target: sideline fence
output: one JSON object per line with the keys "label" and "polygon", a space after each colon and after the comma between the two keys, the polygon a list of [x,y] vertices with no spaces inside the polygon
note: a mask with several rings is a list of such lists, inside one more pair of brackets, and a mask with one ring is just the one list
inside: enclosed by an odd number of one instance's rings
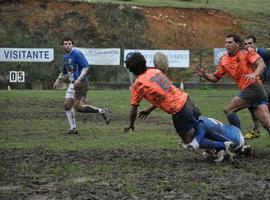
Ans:
{"label": "sideline fence", "polygon": [[[44,63],[16,62],[0,62],[0,89],[7,89],[9,84],[11,88],[22,89],[51,89],[53,84],[59,73],[62,65],[63,53],[60,48],[55,50],[55,56],[53,61],[48,63]],[[190,68],[169,68],[168,75],[173,82],[178,83],[184,80],[185,83],[200,83],[205,83],[205,80],[193,74],[192,67],[199,66],[208,66],[210,72],[214,70],[214,49],[200,49],[196,50],[190,50]],[[130,76],[128,70],[124,66],[123,60],[124,60],[123,56],[121,53],[120,65],[114,66],[92,66],[93,70],[89,78],[90,82],[98,88],[102,85],[108,87],[112,86],[114,88],[121,88],[125,87],[130,84]],[[9,71],[25,71],[25,83],[9,83]],[[227,83],[231,84],[231,80],[226,78],[220,83]]]}

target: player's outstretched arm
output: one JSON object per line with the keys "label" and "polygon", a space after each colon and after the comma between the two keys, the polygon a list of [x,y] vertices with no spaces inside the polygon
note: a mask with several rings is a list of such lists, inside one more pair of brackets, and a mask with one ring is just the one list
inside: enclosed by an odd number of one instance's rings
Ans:
{"label": "player's outstretched arm", "polygon": [[141,119],[146,119],[151,112],[157,108],[156,106],[151,104],[148,108],[139,112],[138,118]]}
{"label": "player's outstretched arm", "polygon": [[207,71],[205,67],[195,67],[194,72],[195,70],[195,72],[198,76],[202,77],[211,82],[217,82],[219,81],[219,77],[218,79],[213,73],[207,73]]}
{"label": "player's outstretched arm", "polygon": [[137,106],[132,105],[131,109],[129,113],[129,126],[125,128],[124,127],[124,132],[122,133],[129,133],[127,132],[131,129],[133,132],[134,128],[134,124],[137,117]]}

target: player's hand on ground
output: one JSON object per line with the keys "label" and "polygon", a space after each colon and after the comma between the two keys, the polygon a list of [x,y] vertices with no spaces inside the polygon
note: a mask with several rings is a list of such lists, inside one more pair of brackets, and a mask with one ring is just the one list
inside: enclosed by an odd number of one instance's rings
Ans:
{"label": "player's hand on ground", "polygon": [[128,126],[130,127],[125,127],[123,133],[126,134],[128,133],[130,129],[133,131],[134,131],[134,126],[132,125]]}
{"label": "player's hand on ground", "polygon": [[201,67],[199,66],[194,68],[194,72],[198,75],[204,77],[206,73],[206,68],[205,67]]}
{"label": "player's hand on ground", "polygon": [[140,119],[146,119],[147,117],[150,113],[150,112],[146,110],[143,110],[139,112],[138,117]]}

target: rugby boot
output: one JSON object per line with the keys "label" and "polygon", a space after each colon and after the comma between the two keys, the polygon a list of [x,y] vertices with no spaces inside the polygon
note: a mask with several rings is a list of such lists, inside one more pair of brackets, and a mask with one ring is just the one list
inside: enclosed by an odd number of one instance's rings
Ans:
{"label": "rugby boot", "polygon": [[229,158],[229,160],[233,161],[232,160],[234,159],[235,155],[233,151],[234,149],[234,143],[230,141],[226,141],[225,143],[224,141],[225,149],[225,150]]}
{"label": "rugby boot", "polygon": [[252,139],[260,137],[260,132],[257,130],[253,131],[255,130],[251,131],[247,131],[245,135],[244,136],[245,139]]}
{"label": "rugby boot", "polygon": [[72,128],[74,129],[70,129],[68,132],[68,134],[78,134],[78,132],[76,128]]}
{"label": "rugby boot", "polygon": [[219,162],[223,161],[224,158],[226,154],[225,150],[220,150],[219,152],[218,150],[217,157],[218,158],[214,159],[215,162]]}
{"label": "rugby boot", "polygon": [[102,111],[102,113],[100,113],[104,120],[105,120],[106,124],[109,124],[110,122],[110,113],[109,109],[105,108],[103,108]]}

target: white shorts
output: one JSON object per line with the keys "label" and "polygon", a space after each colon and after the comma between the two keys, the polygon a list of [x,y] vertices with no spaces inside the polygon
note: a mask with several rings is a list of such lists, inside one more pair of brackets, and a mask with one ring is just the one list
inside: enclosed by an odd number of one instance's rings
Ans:
{"label": "white shorts", "polygon": [[72,83],[70,83],[67,89],[66,93],[65,98],[69,98],[74,99],[75,95],[75,93],[74,84]]}

